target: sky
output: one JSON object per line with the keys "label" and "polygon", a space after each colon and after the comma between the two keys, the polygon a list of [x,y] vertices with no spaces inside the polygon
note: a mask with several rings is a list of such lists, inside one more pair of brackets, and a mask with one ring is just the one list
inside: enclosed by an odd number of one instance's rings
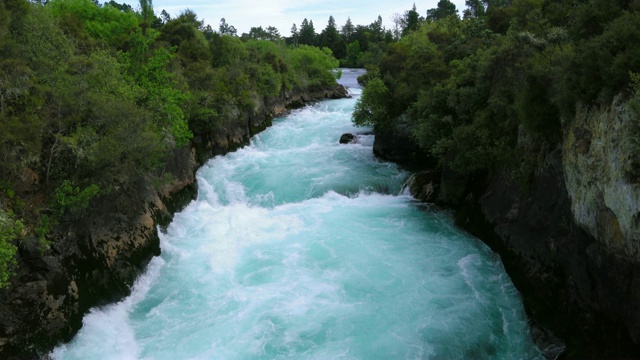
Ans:
{"label": "sky", "polygon": [[[394,13],[402,14],[413,7],[414,1],[410,0],[391,1],[387,0],[215,0],[176,1],[165,0],[156,0],[152,2],[157,16],[164,9],[173,17],[178,15],[187,8],[193,11],[217,32],[221,17],[226,19],[227,24],[232,25],[238,30],[238,35],[249,32],[251,27],[261,27],[274,26],[279,29],[282,36],[290,36],[293,23],[299,28],[303,18],[311,19],[318,34],[327,26],[329,16],[333,16],[339,29],[343,26],[349,16],[355,25],[369,25],[377,19],[378,15],[382,16],[384,26],[388,29],[392,28],[392,18]],[[429,0],[425,1],[415,1],[416,8],[421,16],[426,16],[426,10],[436,7],[438,0]],[[465,7],[464,0],[452,0],[460,14]],[[135,9],[139,9],[139,2],[134,0],[116,1],[128,3]]]}

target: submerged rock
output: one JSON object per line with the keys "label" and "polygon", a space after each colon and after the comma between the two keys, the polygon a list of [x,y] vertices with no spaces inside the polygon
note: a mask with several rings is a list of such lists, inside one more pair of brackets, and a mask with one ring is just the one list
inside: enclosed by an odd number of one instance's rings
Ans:
{"label": "submerged rock", "polygon": [[355,143],[357,139],[357,137],[353,134],[349,133],[345,133],[340,137],[339,142],[341,144]]}

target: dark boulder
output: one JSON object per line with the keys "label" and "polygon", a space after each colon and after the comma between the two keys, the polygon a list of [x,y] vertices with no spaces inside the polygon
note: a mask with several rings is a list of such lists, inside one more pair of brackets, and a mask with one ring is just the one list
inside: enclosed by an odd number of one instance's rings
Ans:
{"label": "dark boulder", "polygon": [[344,133],[340,138],[339,143],[342,144],[355,143],[357,138],[356,137],[354,134],[348,133]]}
{"label": "dark boulder", "polygon": [[346,98],[350,97],[350,96],[347,89],[342,85],[338,85],[332,91],[328,93],[327,97],[331,99],[339,99]]}

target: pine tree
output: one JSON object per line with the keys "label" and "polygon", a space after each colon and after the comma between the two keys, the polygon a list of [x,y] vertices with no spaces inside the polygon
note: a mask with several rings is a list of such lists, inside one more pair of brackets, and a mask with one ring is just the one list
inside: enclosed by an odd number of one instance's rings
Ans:
{"label": "pine tree", "polygon": [[313,21],[310,21],[305,18],[301,24],[299,34],[299,43],[307,45],[316,45],[316,36],[315,30],[313,25]]}
{"label": "pine tree", "polygon": [[226,35],[237,36],[237,31],[235,27],[228,24],[226,22],[225,18],[221,18],[219,28],[219,33],[222,35]]}
{"label": "pine tree", "polygon": [[355,31],[355,27],[350,19],[350,17],[349,16],[345,24],[342,28],[341,30],[341,34],[344,38],[346,43],[351,43],[353,40],[354,35]]}
{"label": "pine tree", "polygon": [[382,17],[379,15],[376,20],[369,27],[371,30],[372,36],[375,41],[382,41],[384,36],[384,29],[382,25]]}
{"label": "pine tree", "polygon": [[415,2],[411,10],[405,12],[404,17],[404,21],[402,33],[403,36],[413,31],[417,30],[419,25],[420,19],[418,12],[417,13]]}
{"label": "pine tree", "polygon": [[344,40],[339,33],[333,16],[330,16],[327,26],[320,35],[320,39],[319,44],[322,47],[326,47],[332,50],[332,52],[335,58],[340,59],[344,58],[346,54],[346,44]]}
{"label": "pine tree", "polygon": [[299,42],[299,33],[297,27],[297,26],[294,22],[291,28],[291,38],[293,45],[297,47]]}
{"label": "pine tree", "polygon": [[143,20],[142,22],[144,29],[148,28],[151,24],[155,17],[153,7],[152,0],[139,0],[140,8],[140,12]]}

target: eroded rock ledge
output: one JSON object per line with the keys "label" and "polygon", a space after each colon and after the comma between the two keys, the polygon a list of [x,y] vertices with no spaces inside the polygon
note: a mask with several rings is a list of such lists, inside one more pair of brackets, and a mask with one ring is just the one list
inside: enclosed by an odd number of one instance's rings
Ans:
{"label": "eroded rock ledge", "polygon": [[337,86],[311,91],[292,90],[270,99],[254,99],[255,108],[228,121],[226,126],[207,133],[197,133],[189,146],[174,151],[166,161],[164,172],[172,175],[174,181],[159,188],[142,179],[136,184],[96,203],[88,215],[81,219],[71,219],[57,228],[51,250],[42,256],[34,241],[26,241],[20,245],[17,270],[10,287],[0,290],[0,359],[38,359],[60,342],[69,341],[80,328],[83,316],[92,307],[117,301],[128,295],[136,278],[144,269],[152,257],[160,254],[157,226],[167,226],[174,214],[196,196],[195,171],[211,157],[233,151],[249,143],[250,137],[271,125],[272,118],[283,115],[287,109],[302,106],[308,102],[331,98],[343,98],[348,96],[345,87]]}

